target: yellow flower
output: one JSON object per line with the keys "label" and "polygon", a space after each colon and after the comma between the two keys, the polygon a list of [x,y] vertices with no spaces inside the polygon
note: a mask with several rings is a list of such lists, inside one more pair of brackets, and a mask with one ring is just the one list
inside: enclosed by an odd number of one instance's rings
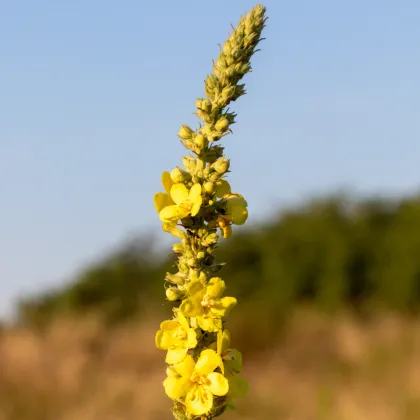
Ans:
{"label": "yellow flower", "polygon": [[222,327],[221,317],[226,316],[237,303],[236,297],[225,297],[221,298],[225,288],[225,282],[217,277],[212,277],[206,285],[199,281],[192,281],[188,289],[190,297],[183,301],[180,308],[184,315],[190,317],[196,317],[198,324],[203,330],[211,332],[219,331]]}
{"label": "yellow flower", "polygon": [[170,191],[170,197],[175,204],[166,206],[161,209],[159,213],[160,219],[165,223],[173,224],[175,222],[189,215],[194,216],[199,212],[202,203],[201,188],[201,184],[194,184],[189,191],[184,184],[179,183],[172,185]]}
{"label": "yellow flower", "polygon": [[162,322],[160,326],[160,330],[156,333],[155,340],[157,349],[168,350],[166,358],[166,362],[170,364],[179,363],[185,358],[189,349],[196,347],[197,341],[196,332],[189,325],[187,320],[182,313],[178,312],[176,319]]}
{"label": "yellow flower", "polygon": [[174,183],[171,178],[169,172],[163,172],[161,178],[163,186],[166,192],[159,192],[154,195],[154,203],[156,210],[159,213],[164,207],[175,204],[174,203],[170,195],[170,190]]}
{"label": "yellow flower", "polygon": [[187,411],[191,414],[198,416],[208,413],[212,409],[214,395],[219,396],[223,396],[227,394],[229,390],[229,381],[220,373],[213,371],[221,365],[220,357],[213,349],[207,349],[202,351],[196,364],[191,356],[187,355],[181,363],[171,366],[176,373],[171,371],[169,376],[165,380],[163,384],[167,395],[174,400],[181,398],[185,396],[185,404]]}
{"label": "yellow flower", "polygon": [[244,224],[248,217],[247,203],[243,196],[239,194],[235,194],[231,193],[233,194],[228,194],[224,196],[225,201],[226,211],[222,216],[222,217],[231,222],[235,224],[240,225]]}

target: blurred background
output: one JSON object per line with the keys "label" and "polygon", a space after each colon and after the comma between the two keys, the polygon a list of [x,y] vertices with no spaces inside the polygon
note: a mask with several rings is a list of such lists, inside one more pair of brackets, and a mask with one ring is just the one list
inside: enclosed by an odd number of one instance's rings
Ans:
{"label": "blurred background", "polygon": [[[0,300],[0,420],[169,420],[171,403],[161,387],[165,376],[164,353],[154,348],[154,333],[172,307],[164,298],[163,278],[172,269],[171,240],[162,230],[151,199],[160,188],[160,173],[179,165],[184,152],[176,134],[182,122],[195,126],[194,101],[203,94],[203,81],[231,27],[255,3],[245,0],[198,2],[160,0],[155,2],[79,0],[60,2],[22,0],[2,4],[0,16]],[[233,105],[238,116],[233,135],[225,138],[226,154],[231,160],[230,185],[248,199],[250,215],[246,226],[234,229],[233,238],[221,244],[217,257],[228,264],[221,273],[230,291],[240,302],[228,320],[234,346],[244,352],[244,374],[251,383],[250,393],[226,419],[325,420],[414,420],[420,418],[420,202],[418,166],[420,155],[420,54],[418,50],[420,3],[415,0],[338,2],[331,0],[283,2],[266,0],[269,18],[260,52],[252,59],[254,72],[245,77],[248,94]]]}

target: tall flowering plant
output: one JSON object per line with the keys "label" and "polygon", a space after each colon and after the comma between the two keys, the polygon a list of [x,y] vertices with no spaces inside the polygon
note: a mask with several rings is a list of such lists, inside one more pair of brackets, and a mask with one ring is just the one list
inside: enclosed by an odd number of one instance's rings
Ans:
{"label": "tall flowering plant", "polygon": [[224,319],[237,303],[236,297],[225,296],[225,282],[217,275],[223,264],[216,263],[214,254],[220,236],[228,239],[232,233],[232,225],[243,225],[248,217],[247,202],[241,194],[234,192],[226,179],[231,162],[223,155],[224,149],[218,142],[231,131],[236,115],[226,107],[245,93],[245,85],[238,82],[251,70],[250,60],[256,49],[266,22],[264,5],[256,5],[248,15],[243,16],[221,49],[219,57],[213,64],[213,72],[205,79],[205,97],[196,100],[196,114],[202,121],[196,131],[183,124],[178,134],[183,145],[193,153],[182,158],[183,168],[178,167],[161,175],[164,192],[155,193],[154,203],[164,230],[182,241],[173,245],[173,249],[177,256],[177,273],[166,273],[165,283],[167,300],[178,304],[173,310],[173,319],[162,322],[155,338],[157,348],[166,351],[167,377],[163,383],[166,394],[174,401],[173,413],[176,420],[207,420],[220,415],[229,407],[233,407],[232,399],[243,396],[247,391],[247,381],[240,375],[242,367],[242,356],[239,351],[230,347],[230,334],[224,325]]}

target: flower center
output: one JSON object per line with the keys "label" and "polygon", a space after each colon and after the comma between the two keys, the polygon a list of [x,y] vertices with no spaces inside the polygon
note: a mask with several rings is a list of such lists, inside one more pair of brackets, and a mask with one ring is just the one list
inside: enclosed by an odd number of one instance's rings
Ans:
{"label": "flower center", "polygon": [[178,328],[175,334],[175,337],[178,339],[182,339],[186,338],[187,335],[186,331],[182,328]]}
{"label": "flower center", "polygon": [[210,307],[214,305],[214,301],[210,296],[206,294],[203,298],[201,302],[201,305],[204,307]]}
{"label": "flower center", "polygon": [[203,385],[207,383],[207,378],[204,376],[200,375],[196,372],[194,372],[191,377],[190,379],[191,381],[200,385]]}

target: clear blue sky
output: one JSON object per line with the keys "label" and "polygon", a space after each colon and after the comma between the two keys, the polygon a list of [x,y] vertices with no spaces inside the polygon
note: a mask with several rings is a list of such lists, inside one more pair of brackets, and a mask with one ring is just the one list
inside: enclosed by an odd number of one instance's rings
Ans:
{"label": "clear blue sky", "polygon": [[[246,0],[179,1],[89,0],[54,1],[44,0],[2,1],[0,24],[0,314],[9,312],[17,296],[66,281],[85,263],[121,241],[131,232],[155,231],[159,238],[164,238],[152,202],[153,193],[160,190],[160,172],[179,164],[183,150],[176,136],[180,123],[195,123],[193,103],[203,93],[203,81],[230,28],[255,2]],[[420,140],[420,4],[419,0],[290,1],[270,0],[265,2],[270,16],[262,49],[253,59],[254,72],[246,77],[248,93],[234,107],[238,114],[233,136],[226,138],[228,156],[232,159],[231,181],[235,190],[245,195],[250,205],[250,223],[269,217],[274,209],[312,194],[327,192],[345,186],[359,193],[379,192],[397,194],[416,191],[419,185]]]}

